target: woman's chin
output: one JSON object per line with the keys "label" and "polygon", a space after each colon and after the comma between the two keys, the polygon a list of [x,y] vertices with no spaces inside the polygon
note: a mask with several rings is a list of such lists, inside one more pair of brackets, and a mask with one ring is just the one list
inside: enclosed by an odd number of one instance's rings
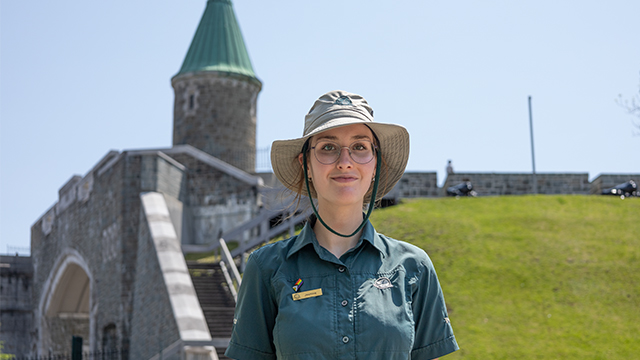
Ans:
{"label": "woman's chin", "polygon": [[357,206],[361,207],[363,203],[364,193],[360,192],[352,191],[339,191],[333,196],[326,201],[333,206]]}

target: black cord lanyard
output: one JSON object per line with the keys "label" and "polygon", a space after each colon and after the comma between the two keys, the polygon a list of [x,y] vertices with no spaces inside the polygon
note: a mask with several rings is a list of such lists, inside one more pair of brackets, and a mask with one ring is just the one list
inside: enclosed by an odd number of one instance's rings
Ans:
{"label": "black cord lanyard", "polygon": [[340,234],[334,230],[322,220],[314,204],[310,191],[307,169],[307,158],[306,153],[308,149],[308,142],[305,142],[302,150],[303,156],[303,165],[304,175],[307,193],[313,210],[317,218],[324,227],[334,234],[343,237],[351,237],[357,234],[362,229],[369,218],[374,207],[379,183],[380,171],[381,157],[376,154],[376,169],[375,180],[368,211],[365,217],[360,225],[352,234],[348,235]]}

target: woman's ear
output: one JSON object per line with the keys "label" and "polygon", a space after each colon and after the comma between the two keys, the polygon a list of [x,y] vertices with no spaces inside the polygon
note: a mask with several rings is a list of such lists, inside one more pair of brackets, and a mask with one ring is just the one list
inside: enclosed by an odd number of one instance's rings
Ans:
{"label": "woman's ear", "polygon": [[[301,152],[298,156],[298,159],[301,166],[304,166],[303,159],[304,154],[302,153]],[[309,180],[311,180],[311,176],[309,175],[310,171],[310,168],[308,163],[307,166],[307,172]]]}

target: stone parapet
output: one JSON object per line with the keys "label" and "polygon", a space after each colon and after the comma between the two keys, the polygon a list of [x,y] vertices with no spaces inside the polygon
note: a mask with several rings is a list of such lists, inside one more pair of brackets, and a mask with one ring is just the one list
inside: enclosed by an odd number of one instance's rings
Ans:
{"label": "stone parapet", "polygon": [[590,194],[600,194],[602,190],[616,186],[629,181],[629,180],[633,180],[636,184],[640,184],[640,173],[629,173],[625,174],[601,174],[591,181]]}
{"label": "stone parapet", "polygon": [[[446,188],[468,181],[471,182],[475,191],[481,196],[518,195],[533,194],[533,181],[532,174],[528,173],[456,173],[448,175],[441,191],[441,196],[446,196]],[[538,194],[588,194],[590,187],[587,173],[538,173],[536,176]]]}
{"label": "stone parapet", "polygon": [[437,184],[437,172],[405,172],[400,180],[394,187],[384,198],[405,198],[428,197],[435,197],[439,196],[439,190]]}

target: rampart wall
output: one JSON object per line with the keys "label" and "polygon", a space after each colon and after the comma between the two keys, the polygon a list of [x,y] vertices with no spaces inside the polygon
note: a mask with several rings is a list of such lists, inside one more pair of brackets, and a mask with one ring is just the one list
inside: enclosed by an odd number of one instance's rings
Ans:
{"label": "rampart wall", "polygon": [[626,174],[601,174],[594,179],[591,183],[590,194],[599,194],[605,189],[610,188],[628,181],[633,180],[636,184],[640,184],[640,173],[632,174],[631,172]]}
{"label": "rampart wall", "polygon": [[433,172],[405,172],[400,180],[396,185],[391,192],[389,192],[385,198],[405,198],[428,197],[436,197],[441,195],[437,183],[437,173]]}
{"label": "rampart wall", "polygon": [[[34,317],[31,329],[37,330],[31,338],[30,355],[46,355],[70,352],[71,335],[82,335],[84,351],[99,351],[107,341],[120,348],[134,349],[130,341],[136,329],[132,328],[134,306],[143,304],[135,301],[135,294],[153,299],[157,311],[138,312],[136,324],[155,324],[157,315],[167,313],[166,289],[156,282],[152,284],[147,282],[154,279],[149,268],[154,263],[147,258],[156,252],[149,247],[145,220],[141,218],[140,195],[149,192],[161,193],[166,202],[170,220],[175,230],[178,249],[181,241],[213,241],[221,224],[231,228],[253,216],[257,208],[260,179],[222,162],[201,151],[188,146],[177,146],[171,149],[111,152],[83,177],[74,175],[60,190],[58,202],[36,221],[31,230],[31,254],[33,273],[31,297]],[[85,273],[79,277],[88,280],[88,306],[80,311],[68,311],[63,306],[69,295],[64,279],[75,279],[73,272]],[[156,351],[159,345],[169,346],[168,340],[175,339],[175,332],[164,323],[157,323],[169,332],[153,337],[147,345]],[[30,354],[16,352],[20,356]],[[115,335],[115,344],[110,340]]]}
{"label": "rampart wall", "polygon": [[[437,187],[437,174],[433,172],[406,172],[386,198],[406,198],[446,196],[446,188],[468,181],[471,182],[475,191],[480,196],[520,195],[533,194],[533,178],[531,173],[456,173],[448,175],[442,187]],[[587,173],[536,173],[537,194],[600,194],[603,189],[612,187],[633,179],[636,183],[640,183],[640,174],[601,174],[590,182]]]}
{"label": "rampart wall", "polygon": [[31,295],[32,289],[33,268],[30,257],[20,256],[0,256],[0,341],[2,341],[4,346],[3,350],[5,354],[21,354],[28,353],[33,332],[32,326],[33,320],[32,304],[33,304]]}
{"label": "rampart wall", "polygon": [[[448,175],[444,183],[441,195],[446,195],[446,189],[451,186],[467,181],[471,182],[475,191],[481,196],[518,195],[530,194],[533,193],[533,178],[531,174],[521,173],[457,173]],[[588,194],[590,189],[590,184],[588,178],[588,173],[540,173],[536,175],[537,189],[537,194]]]}

